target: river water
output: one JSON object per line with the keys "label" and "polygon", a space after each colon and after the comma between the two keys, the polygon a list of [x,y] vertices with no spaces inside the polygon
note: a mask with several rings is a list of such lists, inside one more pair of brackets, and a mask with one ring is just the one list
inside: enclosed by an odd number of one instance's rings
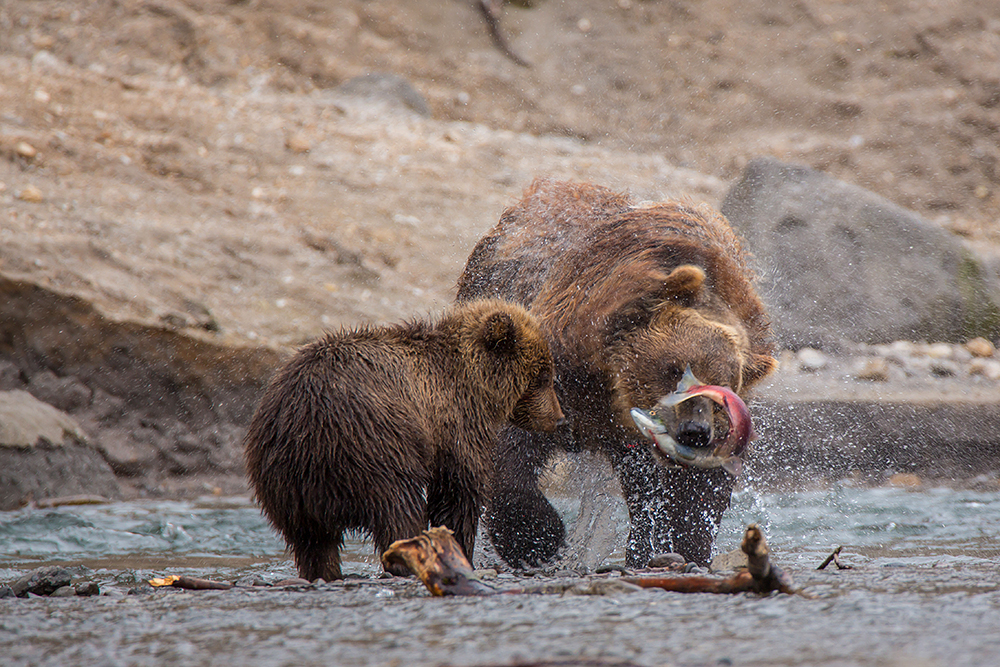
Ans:
{"label": "river water", "polygon": [[[748,522],[763,526],[775,559],[813,597],[690,595],[651,590],[605,595],[508,595],[485,598],[431,598],[415,579],[381,579],[370,546],[353,539],[344,553],[348,581],[291,590],[259,587],[216,591],[155,590],[141,584],[155,575],[184,574],[229,581],[258,577],[272,583],[296,574],[279,541],[247,498],[207,498],[192,502],[152,501],[0,512],[0,582],[8,582],[37,566],[59,564],[71,567],[75,581],[96,581],[104,593],[101,597],[0,599],[0,663],[4,665],[510,665],[550,661],[554,664],[663,665],[848,665],[944,667],[1000,665],[1000,494],[942,488],[918,491],[840,486],[824,490],[790,493],[739,491],[725,519],[718,543],[722,551],[736,547]],[[589,566],[622,563],[626,523],[620,501],[610,500],[605,514],[610,536],[591,548]],[[529,576],[502,574],[490,583],[502,588],[572,577],[565,573]],[[843,545],[842,560],[854,570],[814,569],[837,545]],[[571,521],[580,505],[565,499],[560,506]],[[574,566],[588,559],[576,549]]]}

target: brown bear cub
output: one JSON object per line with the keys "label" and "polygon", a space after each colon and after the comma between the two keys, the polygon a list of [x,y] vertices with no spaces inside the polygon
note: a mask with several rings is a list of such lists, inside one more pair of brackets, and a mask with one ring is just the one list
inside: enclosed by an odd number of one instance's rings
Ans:
{"label": "brown bear cub", "polygon": [[[751,281],[743,250],[727,221],[710,207],[674,202],[636,205],[626,196],[595,185],[538,180],[528,188],[522,200],[504,212],[498,224],[476,245],[458,282],[458,302],[489,297],[521,302],[538,320],[555,356],[557,394],[569,422],[557,438],[509,427],[501,431],[492,504],[485,517],[497,553],[512,565],[534,565],[555,556],[566,535],[561,519],[539,489],[538,476],[555,449],[596,451],[607,457],[615,468],[629,509],[631,528],[626,560],[630,567],[644,567],[652,554],[674,551],[697,563],[708,562],[721,516],[729,504],[734,479],[728,472],[662,465],[630,419],[630,408],[651,409],[661,397],[675,392],[687,366],[702,384],[725,386],[742,396],[775,367],[769,321]],[[672,438],[688,447],[708,448],[725,436],[728,425],[706,398],[681,403],[669,426]]]}
{"label": "brown bear cub", "polygon": [[394,541],[417,535],[429,525],[448,527],[471,560],[481,507],[486,501],[493,474],[496,431],[505,421],[524,429],[552,431],[564,420],[553,387],[553,361],[535,320],[520,306],[486,299],[454,307],[433,321],[416,321],[385,327],[366,326],[329,334],[301,349],[274,377],[255,412],[245,439],[248,476],[264,514],[285,539],[303,579],[341,579],[340,550],[346,530],[363,530],[371,536],[379,555]]}

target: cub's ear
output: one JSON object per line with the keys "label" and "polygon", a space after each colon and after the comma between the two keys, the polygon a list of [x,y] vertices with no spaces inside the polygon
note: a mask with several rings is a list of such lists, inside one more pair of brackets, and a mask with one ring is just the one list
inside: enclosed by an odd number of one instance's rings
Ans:
{"label": "cub's ear", "polygon": [[662,298],[683,302],[693,300],[703,285],[706,277],[704,270],[697,266],[686,264],[676,268],[663,280],[661,291]]}
{"label": "cub's ear", "polygon": [[495,312],[484,321],[482,331],[482,342],[485,349],[498,354],[509,353],[515,350],[517,343],[517,326],[511,316],[504,312]]}
{"label": "cub's ear", "polygon": [[770,355],[764,354],[750,354],[743,369],[742,378],[744,388],[749,388],[777,369],[778,363],[776,359]]}

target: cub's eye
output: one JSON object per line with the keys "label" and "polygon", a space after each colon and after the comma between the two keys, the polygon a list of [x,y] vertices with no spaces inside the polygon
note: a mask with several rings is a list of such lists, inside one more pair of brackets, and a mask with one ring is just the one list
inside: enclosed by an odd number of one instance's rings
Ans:
{"label": "cub's eye", "polygon": [[532,388],[543,388],[547,386],[550,382],[552,378],[552,375],[550,371],[546,370],[537,375],[534,380],[532,384]]}

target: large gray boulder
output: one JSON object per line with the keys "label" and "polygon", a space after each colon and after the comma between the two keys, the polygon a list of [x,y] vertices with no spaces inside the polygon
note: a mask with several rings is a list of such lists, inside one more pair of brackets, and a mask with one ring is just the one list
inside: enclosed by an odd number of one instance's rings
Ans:
{"label": "large gray boulder", "polygon": [[21,390],[0,392],[0,510],[12,510],[30,501],[78,495],[90,495],[111,498],[120,497],[120,489],[112,470],[99,451],[90,444],[77,422],[67,414]]}
{"label": "large gray boulder", "polygon": [[995,339],[1000,332],[997,286],[987,284],[982,266],[960,242],[942,228],[862,188],[845,183],[817,171],[767,158],[753,159],[725,198],[721,209],[747,243],[761,277],[761,293],[773,319],[780,345],[795,349],[807,346],[828,347],[844,339],[860,342],[883,343],[898,340],[964,341],[977,335]]}

